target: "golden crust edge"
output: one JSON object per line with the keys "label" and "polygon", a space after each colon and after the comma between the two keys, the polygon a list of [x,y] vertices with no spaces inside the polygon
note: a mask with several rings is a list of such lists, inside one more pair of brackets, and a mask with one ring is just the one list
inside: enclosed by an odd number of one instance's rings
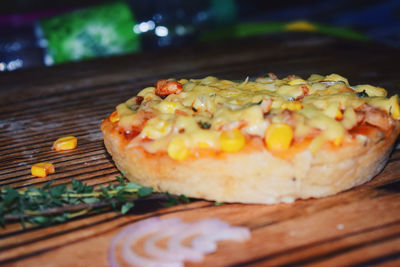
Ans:
{"label": "golden crust edge", "polygon": [[378,143],[374,140],[366,145],[361,144],[350,147],[339,148],[334,151],[319,150],[314,156],[309,152],[305,151],[296,155],[293,159],[289,160],[278,158],[265,150],[252,153],[227,153],[225,158],[218,159],[211,157],[175,161],[167,155],[158,155],[150,160],[148,154],[141,149],[129,148],[123,145],[123,136],[117,134],[113,129],[113,124],[106,118],[101,125],[105,146],[107,150],[111,155],[118,169],[124,172],[127,178],[142,185],[153,187],[156,191],[167,192],[174,194],[183,194],[189,197],[198,198],[222,202],[260,203],[271,204],[282,202],[291,202],[298,199],[329,196],[367,182],[381,172],[387,162],[400,129],[400,122],[396,121],[391,135]]}

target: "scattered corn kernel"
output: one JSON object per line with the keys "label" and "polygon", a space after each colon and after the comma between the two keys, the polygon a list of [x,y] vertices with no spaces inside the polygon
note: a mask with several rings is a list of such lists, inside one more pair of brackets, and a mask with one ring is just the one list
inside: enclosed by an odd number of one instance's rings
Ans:
{"label": "scattered corn kernel", "polygon": [[265,144],[266,142],[267,149],[274,151],[279,151],[287,149],[290,147],[293,137],[293,131],[291,127],[287,124],[285,123],[274,123],[270,125],[266,131],[265,138]]}
{"label": "scattered corn kernel", "polygon": [[176,160],[180,161],[183,160],[189,156],[189,152],[190,152],[186,145],[184,140],[181,138],[176,138],[178,139],[174,139],[169,143],[167,151],[169,156],[173,159]]}
{"label": "scattered corn kernel", "polygon": [[295,85],[302,84],[306,84],[306,81],[300,78],[295,78],[297,79],[294,79],[288,82],[289,85]]}
{"label": "scattered corn kernel", "polygon": [[399,99],[398,95],[393,95],[389,100],[391,107],[390,112],[393,118],[396,119],[400,119],[400,114]]}
{"label": "scattered corn kernel", "polygon": [[47,176],[49,174],[51,174],[55,172],[55,169],[53,164],[46,162],[40,162],[42,163],[37,163],[31,166],[31,172],[32,176],[43,178]]}
{"label": "scattered corn kernel", "polygon": [[294,111],[299,110],[302,108],[302,103],[299,101],[285,101],[287,102],[283,102],[280,107],[282,109],[286,109]]}
{"label": "scattered corn kernel", "polygon": [[67,136],[57,139],[53,144],[52,149],[56,150],[57,151],[71,150],[76,148],[77,144],[77,138],[73,136]]}
{"label": "scattered corn kernel", "polygon": [[116,109],[109,117],[110,121],[114,123],[114,122],[118,122],[120,119],[120,117]]}
{"label": "scattered corn kernel", "polygon": [[226,131],[222,132],[220,136],[221,149],[225,152],[237,152],[241,150],[244,147],[245,143],[245,138],[243,134],[237,129],[233,129],[235,130]]}

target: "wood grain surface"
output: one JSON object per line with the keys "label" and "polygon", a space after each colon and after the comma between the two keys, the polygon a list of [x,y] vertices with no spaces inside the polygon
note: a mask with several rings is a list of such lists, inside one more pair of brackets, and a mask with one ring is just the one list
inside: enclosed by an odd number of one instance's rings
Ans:
{"label": "wood grain surface", "polygon": [[[114,181],[118,172],[104,147],[99,127],[101,120],[119,104],[135,94],[141,89],[154,84],[158,79],[171,77],[182,78],[213,75],[223,78],[238,80],[273,72],[281,77],[291,74],[307,77],[311,73],[329,74],[338,73],[348,78],[351,84],[368,83],[385,87],[392,94],[400,88],[400,77],[399,73],[400,51],[371,43],[355,43],[319,35],[290,34],[239,40],[145,54],[124,56],[0,74],[0,186],[8,185],[17,188],[42,184],[53,178],[56,184],[67,184],[74,178],[93,185],[105,184]],[[111,211],[83,216],[62,224],[44,228],[32,227],[23,230],[17,222],[0,229],[0,266],[108,266],[107,253],[111,240],[124,226],[152,216],[179,217],[186,221],[194,221],[202,218],[217,217],[234,225],[248,227],[251,231],[251,239],[244,243],[220,242],[216,252],[206,256],[203,262],[196,264],[187,262],[188,266],[400,266],[400,151],[394,151],[386,168],[369,183],[331,197],[296,201],[292,204],[266,205],[229,204],[216,206],[215,203],[200,200],[165,208],[156,201],[142,201],[126,217]],[[64,134],[78,136],[78,148],[72,151],[54,152],[51,148],[53,141]],[[32,178],[29,166],[40,161],[50,161],[56,166],[56,173],[46,178]]]}

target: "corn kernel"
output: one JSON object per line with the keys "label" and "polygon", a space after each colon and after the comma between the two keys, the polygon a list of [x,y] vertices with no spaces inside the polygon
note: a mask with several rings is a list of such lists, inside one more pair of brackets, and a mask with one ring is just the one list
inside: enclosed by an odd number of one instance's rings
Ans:
{"label": "corn kernel", "polygon": [[336,120],[340,120],[343,119],[343,114],[341,110],[339,108],[336,112],[335,117]]}
{"label": "corn kernel", "polygon": [[297,79],[294,79],[288,82],[289,85],[293,85],[306,84],[306,81],[300,78],[295,78]]}
{"label": "corn kernel", "polygon": [[396,119],[400,119],[400,114],[399,99],[398,95],[393,95],[389,100],[391,107],[390,112],[393,118]]}
{"label": "corn kernel", "polygon": [[189,152],[190,152],[186,145],[184,140],[181,138],[176,138],[178,139],[174,139],[169,143],[167,151],[169,156],[173,159],[179,161],[183,160],[189,156]]}
{"label": "corn kernel", "polygon": [[73,136],[66,136],[64,137],[58,138],[53,144],[52,149],[56,150],[57,151],[71,150],[76,148],[77,144],[77,138]]}
{"label": "corn kernel", "polygon": [[235,130],[226,131],[222,132],[220,136],[221,149],[225,152],[237,152],[241,150],[244,147],[245,143],[245,138],[243,134],[237,129],[233,129]]}
{"label": "corn kernel", "polygon": [[164,101],[159,104],[158,109],[163,113],[170,113],[170,114],[174,113],[177,108],[177,104],[176,102]]}
{"label": "corn kernel", "polygon": [[110,121],[114,123],[114,122],[118,122],[120,119],[120,117],[116,109],[109,117]]}
{"label": "corn kernel", "polygon": [[286,109],[294,111],[299,110],[302,108],[302,103],[298,101],[285,101],[287,102],[283,102],[280,107],[282,109]]}
{"label": "corn kernel", "polygon": [[285,123],[274,123],[270,125],[266,131],[265,138],[265,144],[266,142],[267,149],[274,151],[279,151],[287,149],[290,147],[293,137],[293,131],[291,127],[287,124]]}
{"label": "corn kernel", "polygon": [[55,172],[55,169],[53,164],[46,162],[40,162],[42,163],[37,163],[31,166],[31,172],[32,176],[34,176],[42,178],[46,177],[47,175]]}
{"label": "corn kernel", "polygon": [[171,131],[172,127],[171,123],[169,121],[159,118],[156,117],[151,119],[146,123],[144,128],[142,132],[143,137],[147,137],[153,139],[157,139],[162,137],[166,135]]}
{"label": "corn kernel", "polygon": [[333,144],[336,146],[340,146],[341,145],[343,141],[343,137],[337,137],[333,139]]}
{"label": "corn kernel", "polygon": [[210,146],[207,142],[203,141],[199,141],[198,143],[197,141],[197,147],[201,149],[206,149],[210,148]]}

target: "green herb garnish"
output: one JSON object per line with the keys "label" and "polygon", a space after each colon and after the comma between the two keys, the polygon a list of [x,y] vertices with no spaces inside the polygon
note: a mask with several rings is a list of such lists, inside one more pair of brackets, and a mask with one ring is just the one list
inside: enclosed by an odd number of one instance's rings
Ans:
{"label": "green herb garnish", "polygon": [[209,129],[211,126],[211,124],[207,122],[200,121],[199,124],[202,129]]}
{"label": "green herb garnish", "polygon": [[176,205],[183,203],[183,204],[190,203],[190,199],[184,195],[182,194],[178,196],[174,196],[169,194],[170,193],[166,193],[167,201],[167,202],[163,204],[164,207],[168,207]]}
{"label": "green herb garnish", "polygon": [[115,184],[111,183],[106,187],[100,185],[100,190],[95,190],[93,186],[90,186],[78,180],[73,179],[70,186],[64,185],[59,185],[51,186],[53,181],[49,181],[41,187],[28,187],[27,189],[19,190],[7,186],[0,189],[0,225],[4,227],[7,222],[19,220],[24,228],[27,221],[28,222],[35,225],[44,226],[64,222],[70,219],[92,212],[111,207],[115,210],[125,214],[134,207],[134,201],[141,197],[149,196],[152,192],[152,188],[144,187],[138,184],[132,182],[128,182],[123,176],[116,176],[118,183]]}
{"label": "green herb garnish", "polygon": [[360,92],[357,92],[356,95],[361,98],[368,97],[370,96],[365,92],[367,91],[364,90]]}

